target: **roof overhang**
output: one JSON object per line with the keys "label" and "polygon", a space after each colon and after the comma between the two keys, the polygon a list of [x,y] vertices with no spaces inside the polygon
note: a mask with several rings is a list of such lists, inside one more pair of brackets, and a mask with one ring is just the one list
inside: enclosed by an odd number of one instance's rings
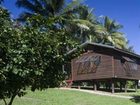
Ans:
{"label": "roof overhang", "polygon": [[75,48],[71,50],[67,53],[65,54],[67,55],[71,54],[77,51],[79,47],[80,48],[84,48],[89,45],[96,46],[104,48],[113,49],[111,50],[117,51],[121,53],[127,54],[132,56],[135,57],[139,58],[140,60],[140,55],[134,53],[121,49],[117,48],[113,46],[106,45],[98,43],[97,43],[86,42],[78,46],[78,48]]}

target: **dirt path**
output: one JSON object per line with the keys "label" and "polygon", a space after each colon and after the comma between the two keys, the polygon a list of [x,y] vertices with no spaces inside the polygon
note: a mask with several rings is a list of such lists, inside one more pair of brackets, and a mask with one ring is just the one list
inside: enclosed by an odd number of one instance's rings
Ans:
{"label": "dirt path", "polygon": [[106,92],[98,91],[89,90],[81,89],[67,88],[59,88],[65,90],[79,91],[89,93],[100,95],[104,96],[108,96],[122,98],[129,99],[133,99],[135,97],[130,96],[126,96],[118,95]]}

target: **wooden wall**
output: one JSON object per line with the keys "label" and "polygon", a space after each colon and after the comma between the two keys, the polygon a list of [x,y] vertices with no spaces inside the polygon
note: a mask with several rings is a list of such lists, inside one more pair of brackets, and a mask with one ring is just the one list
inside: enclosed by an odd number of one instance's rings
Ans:
{"label": "wooden wall", "polygon": [[[132,55],[122,52],[109,48],[107,48],[96,46],[89,45],[85,50],[86,50],[86,52],[82,54],[78,57],[72,60],[71,62],[72,76],[72,80],[75,81],[85,80],[103,79],[107,79],[116,78],[121,79],[136,80],[140,80],[140,58],[138,58]],[[137,68],[137,70],[133,70],[128,67],[131,65],[127,66],[127,70],[125,66],[128,64],[123,65],[122,60],[122,58],[126,58],[131,60],[132,59],[136,60]],[[86,63],[84,64],[83,62],[92,57],[95,59],[96,57],[99,58],[100,58],[100,62],[101,63],[97,62],[97,66],[96,66],[93,64]],[[131,66],[133,66],[132,64]]]}
{"label": "wooden wall", "polygon": [[[90,52],[88,52],[81,55],[81,56],[72,60],[72,79],[76,81],[79,80],[91,80],[96,79],[111,78],[113,76],[112,65],[112,56],[100,53]],[[79,66],[81,67],[80,70],[82,67],[83,66],[79,64],[79,61],[85,58],[86,60],[86,57],[100,57],[100,62],[97,68],[92,65],[93,66],[93,70],[92,71],[88,69],[90,68],[85,67],[84,69],[86,69],[85,71],[83,70],[82,73],[81,74],[81,70],[79,73]],[[88,64],[85,66],[89,66]]]}
{"label": "wooden wall", "polygon": [[[116,78],[121,78],[128,79],[132,80],[130,79],[140,80],[140,60],[138,58],[130,56],[130,55],[123,54],[119,54],[115,53],[117,54],[113,53],[115,54],[114,57],[114,66],[115,74],[114,74]],[[129,62],[131,63],[128,62],[124,63],[126,62],[122,62],[122,58],[125,57],[129,59],[135,59],[136,60],[135,64],[136,63],[135,65],[137,65],[137,69],[133,69],[132,65],[133,66],[134,66],[133,63]]]}

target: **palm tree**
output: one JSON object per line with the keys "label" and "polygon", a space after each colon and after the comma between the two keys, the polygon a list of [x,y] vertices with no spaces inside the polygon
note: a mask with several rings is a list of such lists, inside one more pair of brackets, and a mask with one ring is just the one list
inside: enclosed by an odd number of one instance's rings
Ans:
{"label": "palm tree", "polygon": [[20,20],[24,20],[24,21],[29,17],[35,16],[39,14],[40,15],[46,18],[51,18],[49,17],[56,18],[61,18],[61,21],[55,23],[55,25],[59,23],[60,26],[61,24],[61,27],[65,27],[72,35],[72,37],[77,38],[81,41],[79,42],[82,43],[88,40],[94,42],[106,44],[113,45],[120,48],[124,48],[126,45],[126,41],[122,33],[117,31],[122,27],[120,25],[116,24],[116,22],[111,20],[107,17],[105,17],[104,21],[101,25],[97,22],[95,17],[92,12],[87,6],[81,5],[80,6],[80,2],[76,0],[76,1],[71,2],[69,5],[65,5],[65,0],[23,0],[17,0],[16,4],[18,7],[22,7],[27,9],[29,11],[23,12],[20,16]]}
{"label": "palm tree", "polygon": [[74,8],[73,13],[77,15],[73,15],[75,16],[71,22],[68,27],[69,28],[71,29],[71,33],[76,37],[74,38],[78,38],[81,44],[82,43],[83,43],[89,40],[90,40],[90,39],[93,34],[93,36],[97,35],[93,33],[95,33],[93,30],[97,23],[96,18],[93,13],[93,9],[88,9],[90,8],[84,5],[79,5],[81,6],[76,6],[78,7]]}
{"label": "palm tree", "polygon": [[100,29],[101,27],[101,32],[102,32],[103,29],[105,33],[101,33],[99,38],[98,42],[99,40],[99,43],[110,45],[112,45],[119,48],[126,49],[127,47],[127,41],[123,33],[118,31],[120,30],[119,29],[123,28],[121,27],[123,26],[119,24],[115,22],[117,21],[115,21],[110,19],[106,16],[101,24],[102,25],[98,28]]}
{"label": "palm tree", "polygon": [[21,20],[25,20],[25,19],[34,15],[39,14],[43,16],[48,17],[53,16],[60,12],[64,6],[65,2],[65,0],[17,0],[16,4],[17,6],[17,7],[21,8],[21,7],[26,9],[28,11],[26,11],[21,14],[19,19]]}
{"label": "palm tree", "polygon": [[[73,32],[75,37],[76,35],[78,39],[82,41],[79,42],[85,42],[88,38],[89,40],[89,34],[87,34],[91,31],[89,31],[96,19],[95,18],[93,14],[92,15],[92,10],[88,10],[90,9],[86,6],[82,5],[81,4],[80,0],[72,1],[70,4],[66,5],[65,4],[65,0],[17,0],[16,5],[19,7],[26,8],[28,11],[22,13],[20,16],[19,20],[25,21],[27,18],[37,16],[35,15],[40,15],[46,18],[51,18],[49,17],[57,18],[61,18],[61,19],[63,23],[61,25],[63,25],[64,27],[64,23],[66,28],[67,27],[72,34]],[[58,24],[60,25],[60,23]]]}
{"label": "palm tree", "polygon": [[4,0],[0,0],[0,5],[3,1],[4,3]]}
{"label": "palm tree", "polygon": [[17,6],[17,7],[21,8],[25,8],[26,10],[26,11],[20,14],[20,18],[19,19],[24,21],[29,17],[35,16],[38,15],[38,14],[47,18],[49,17],[53,17],[61,15],[63,15],[67,14],[67,15],[66,17],[65,15],[65,19],[68,15],[68,14],[71,14],[73,10],[76,6],[80,5],[80,0],[73,1],[67,5],[66,6],[65,0],[17,0],[16,4]]}

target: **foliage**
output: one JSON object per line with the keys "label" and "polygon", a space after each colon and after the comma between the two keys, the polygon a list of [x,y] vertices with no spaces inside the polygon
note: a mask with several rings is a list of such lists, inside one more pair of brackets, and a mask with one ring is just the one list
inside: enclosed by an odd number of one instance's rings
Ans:
{"label": "foliage", "polygon": [[[73,47],[73,42],[71,41],[71,37],[69,33],[67,33],[65,29],[60,28],[62,29],[57,28],[57,30],[53,30],[55,24],[56,26],[55,21],[61,21],[58,17],[54,22],[53,18],[49,18],[42,21],[45,22],[44,27],[38,26],[37,27],[38,24],[32,25],[32,20],[29,20],[28,24],[24,26],[20,26],[14,25],[14,24],[9,17],[9,15],[7,11],[1,8],[0,15],[0,28],[0,54],[0,70],[1,68],[0,75],[0,99],[4,99],[5,105],[12,105],[14,98],[18,95],[19,97],[24,95],[25,93],[26,88],[31,87],[31,90],[34,91],[37,89],[41,90],[50,87],[54,87],[59,86],[60,82],[64,79],[62,68],[62,63],[63,65],[65,58],[66,60],[65,54],[67,50],[67,46]],[[39,24],[40,23],[41,23],[40,16],[36,16],[38,17],[34,17],[34,20],[38,21],[40,20]],[[6,98],[8,98],[11,100],[8,102],[6,102]]]}
{"label": "foliage", "polygon": [[3,1],[5,0],[0,0],[0,5]]}
{"label": "foliage", "polygon": [[65,0],[30,0],[32,1],[28,0],[17,0],[16,4],[17,6],[17,7],[21,8],[25,8],[26,10],[26,11],[20,14],[19,20],[24,21],[28,18],[30,18],[30,17],[38,15],[38,14],[47,18],[56,16],[63,15],[71,13],[74,7],[79,5],[79,0],[73,1],[69,3],[71,4],[66,5]]}
{"label": "foliage", "polygon": [[125,49],[127,49],[128,45],[127,47],[127,40],[122,32],[118,31],[122,28],[122,25],[118,24],[115,20],[112,20],[108,17],[106,16],[102,18],[104,19],[100,21],[101,25],[97,27],[96,31],[99,33],[100,33],[100,37],[97,37],[96,39],[98,42],[99,43],[110,45],[114,46],[118,48]]}
{"label": "foliage", "polygon": [[65,2],[65,0],[61,0],[59,1],[61,2],[57,3],[57,0],[50,0],[46,1],[42,0],[41,1],[35,0],[30,1],[28,0],[17,0],[17,6],[20,7],[26,8],[28,11],[25,13],[23,12],[20,17],[20,18],[24,20],[30,17],[33,17],[39,15],[43,16],[45,18],[52,18],[57,17],[61,18],[62,22],[57,22],[57,26],[64,27],[66,27],[67,31],[69,31],[69,32],[73,38],[75,38],[79,44],[83,43],[87,41],[105,44],[117,47],[118,48],[125,49],[129,49],[127,41],[123,33],[118,30],[122,28],[122,25],[118,24],[115,20],[112,20],[109,18],[107,16],[102,19],[101,22],[97,20],[96,16],[93,13],[93,9],[89,9],[89,7],[83,4],[82,3],[80,0],[75,0],[66,5]]}
{"label": "foliage", "polygon": [[135,88],[135,81],[128,81],[127,83],[127,87],[130,88]]}
{"label": "foliage", "polygon": [[95,30],[94,30],[96,26],[97,23],[96,18],[94,15],[92,10],[94,9],[89,9],[89,7],[82,4],[80,5],[75,7],[72,12],[73,16],[73,17],[69,23],[68,25],[67,23],[67,27],[71,33],[73,37],[77,39],[78,40],[80,44],[90,40],[91,36],[96,37],[97,37],[95,33]]}
{"label": "foliage", "polygon": [[[11,105],[16,96],[22,97],[21,96],[25,95],[27,87],[31,87],[32,92],[37,89],[41,90],[45,89],[49,87],[56,87],[61,83],[64,78],[64,74],[62,68],[62,64],[67,61],[69,57],[65,55],[68,51],[74,48],[79,44],[84,42],[90,39],[90,41],[100,43],[113,45],[120,48],[124,48],[126,41],[122,33],[118,32],[118,30],[120,25],[116,25],[115,21],[113,21],[106,17],[103,24],[99,23],[98,22],[92,12],[88,7],[83,5],[78,1],[74,1],[67,5],[66,6],[64,0],[49,0],[17,0],[17,5],[20,7],[25,7],[28,11],[23,13],[20,19],[27,20],[23,25],[19,25],[10,18],[8,11],[0,7],[0,70],[1,68],[0,75],[0,97],[5,103],[5,105]],[[10,98],[9,102],[7,102],[6,98]]]}

